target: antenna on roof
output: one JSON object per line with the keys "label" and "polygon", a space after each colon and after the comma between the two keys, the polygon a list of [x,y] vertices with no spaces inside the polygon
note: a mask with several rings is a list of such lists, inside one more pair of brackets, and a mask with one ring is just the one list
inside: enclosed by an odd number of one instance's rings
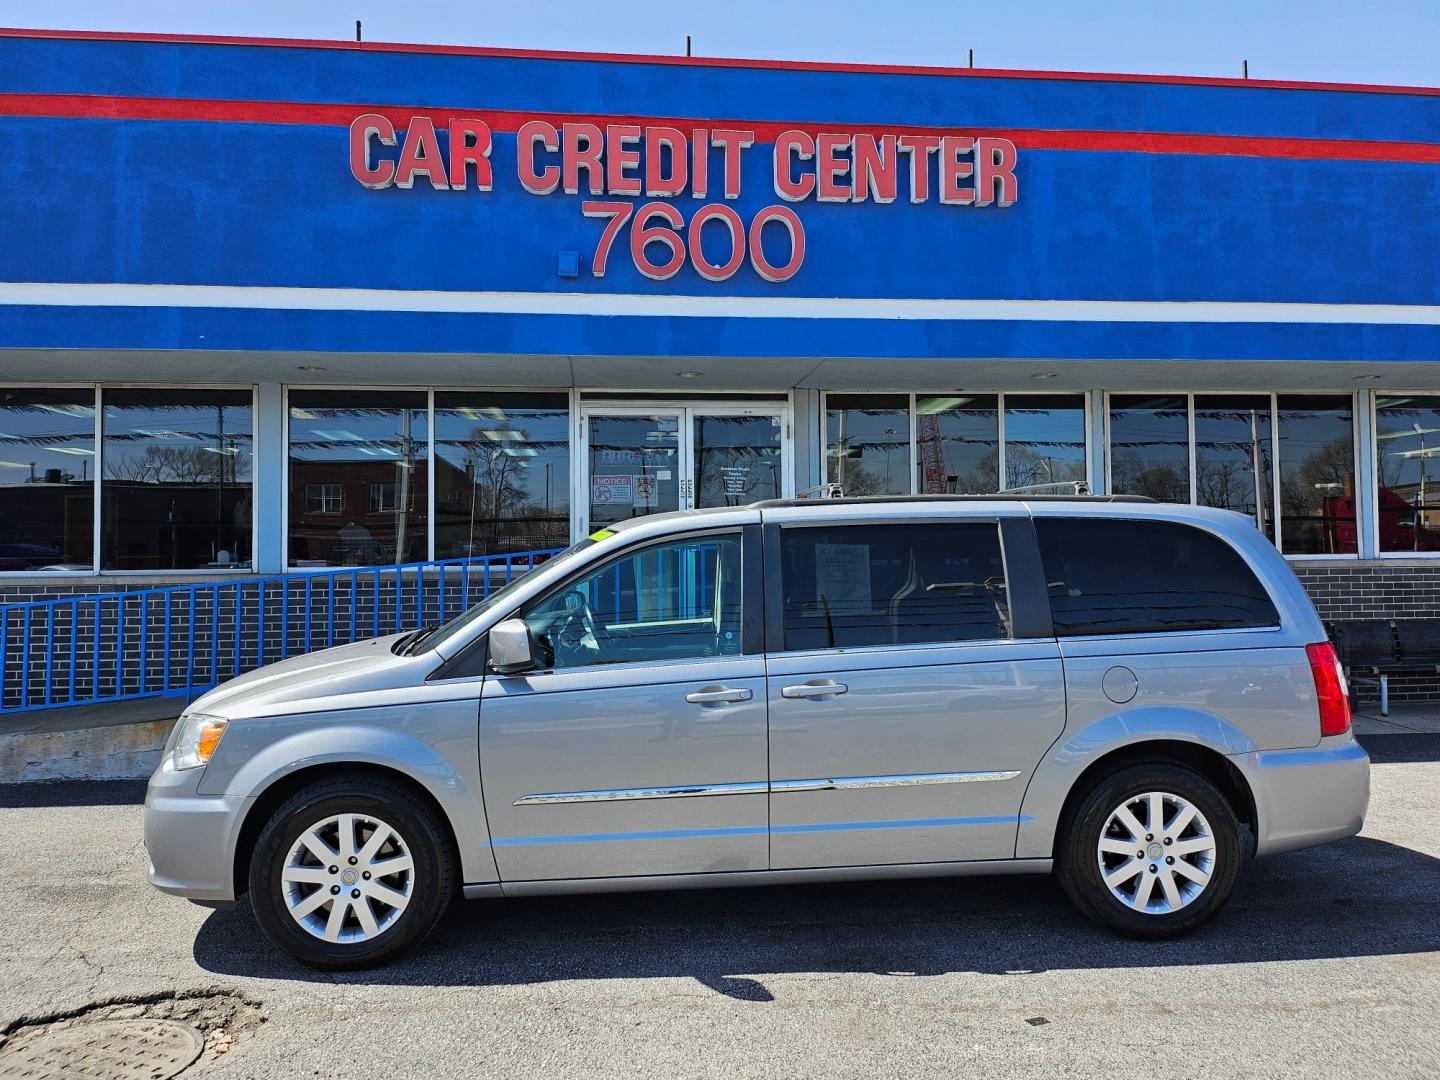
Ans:
{"label": "antenna on roof", "polygon": [[1242,78],[1248,80],[1248,60],[1242,59]]}
{"label": "antenna on roof", "polygon": [[974,51],[972,47],[967,50],[968,54],[968,67],[972,69],[974,68]]}
{"label": "antenna on roof", "polygon": [[687,34],[685,39],[686,45],[686,49],[685,54],[687,58],[691,56],[691,35]]}
{"label": "antenna on roof", "polygon": [[355,39],[357,43],[362,42],[362,27],[361,20],[357,19],[355,23]]}

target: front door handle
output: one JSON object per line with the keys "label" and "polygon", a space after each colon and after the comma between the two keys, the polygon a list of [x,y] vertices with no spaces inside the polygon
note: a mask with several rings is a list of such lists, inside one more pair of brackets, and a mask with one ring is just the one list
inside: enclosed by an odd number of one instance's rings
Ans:
{"label": "front door handle", "polygon": [[846,693],[849,689],[846,684],[827,679],[823,679],[784,687],[780,690],[782,697],[789,699],[816,698],[836,696]]}
{"label": "front door handle", "polygon": [[708,686],[685,695],[686,703],[707,705],[750,701],[753,696],[752,690],[744,688],[730,688],[722,686]]}

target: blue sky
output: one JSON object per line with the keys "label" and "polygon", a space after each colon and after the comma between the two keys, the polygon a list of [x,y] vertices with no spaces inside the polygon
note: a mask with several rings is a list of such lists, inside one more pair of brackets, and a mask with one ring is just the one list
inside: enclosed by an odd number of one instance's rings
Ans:
{"label": "blue sky", "polygon": [[977,66],[1202,75],[1239,76],[1242,59],[1249,59],[1251,77],[1428,85],[1440,83],[1435,45],[1440,39],[1440,3],[1435,0],[1210,0],[1204,3],[1157,0],[1116,3],[1045,0],[1009,0],[1003,3],[843,0],[827,4],[758,0],[730,0],[706,5],[544,0],[481,3],[471,0],[355,0],[348,4],[295,0],[0,0],[0,25],[72,29],[337,38],[352,38],[355,18],[363,19],[367,40],[630,52],[683,53],[685,34],[693,35],[696,55],[956,65],[964,65],[967,49],[974,48]]}

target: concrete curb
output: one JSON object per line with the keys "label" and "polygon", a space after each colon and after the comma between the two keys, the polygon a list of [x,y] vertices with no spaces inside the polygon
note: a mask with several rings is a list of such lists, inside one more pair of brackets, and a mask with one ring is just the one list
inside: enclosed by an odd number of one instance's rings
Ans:
{"label": "concrete curb", "polygon": [[158,766],[163,748],[175,721],[169,719],[56,731],[0,734],[0,783],[24,783],[40,781],[102,779],[146,779]]}

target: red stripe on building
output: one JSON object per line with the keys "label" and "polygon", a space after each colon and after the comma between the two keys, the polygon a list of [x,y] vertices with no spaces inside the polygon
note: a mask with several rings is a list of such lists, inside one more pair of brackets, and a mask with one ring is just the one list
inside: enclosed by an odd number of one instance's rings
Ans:
{"label": "red stripe on building", "polygon": [[526,112],[507,110],[204,99],[111,97],[83,95],[0,95],[0,115],[25,116],[337,126],[348,126],[359,114],[380,113],[402,129],[412,116],[428,116],[439,126],[455,116],[479,118],[497,132],[513,132],[527,120],[544,120],[557,125],[570,122],[675,126],[683,130],[697,126],[712,129],[738,128],[753,132],[757,141],[772,142],[783,131],[884,134],[935,133],[997,136],[1010,139],[1019,148],[1033,150],[1069,150],[1279,158],[1440,163],[1440,144],[1388,141],[1270,137],[1155,132],[864,125],[840,123],[786,122],[697,118]]}

